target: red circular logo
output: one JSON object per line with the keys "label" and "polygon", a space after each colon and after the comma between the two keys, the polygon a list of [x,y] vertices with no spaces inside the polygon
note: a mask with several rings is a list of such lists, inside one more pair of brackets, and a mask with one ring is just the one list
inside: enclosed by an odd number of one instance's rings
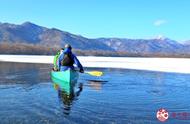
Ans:
{"label": "red circular logo", "polygon": [[162,108],[158,110],[157,113],[157,119],[162,122],[165,122],[169,117],[168,111],[165,109]]}

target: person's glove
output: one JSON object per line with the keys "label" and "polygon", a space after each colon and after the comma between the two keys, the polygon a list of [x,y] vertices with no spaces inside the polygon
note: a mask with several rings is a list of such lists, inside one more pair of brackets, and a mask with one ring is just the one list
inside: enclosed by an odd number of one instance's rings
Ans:
{"label": "person's glove", "polygon": [[82,69],[79,70],[80,73],[84,73],[84,70]]}
{"label": "person's glove", "polygon": [[58,71],[60,70],[56,67],[52,68],[53,71]]}

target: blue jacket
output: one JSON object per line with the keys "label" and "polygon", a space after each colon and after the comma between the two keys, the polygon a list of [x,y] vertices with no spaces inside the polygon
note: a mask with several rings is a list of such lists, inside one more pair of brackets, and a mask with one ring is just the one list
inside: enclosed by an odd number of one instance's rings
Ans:
{"label": "blue jacket", "polygon": [[58,63],[57,64],[59,70],[60,68],[60,71],[64,71],[70,68],[70,69],[74,69],[74,66],[61,66],[61,61],[63,60],[65,52],[66,53],[70,53],[71,54],[73,61],[74,59],[74,64],[81,70],[83,70],[83,67],[77,58],[71,51],[70,49],[66,48],[62,54],[61,53],[58,59]]}

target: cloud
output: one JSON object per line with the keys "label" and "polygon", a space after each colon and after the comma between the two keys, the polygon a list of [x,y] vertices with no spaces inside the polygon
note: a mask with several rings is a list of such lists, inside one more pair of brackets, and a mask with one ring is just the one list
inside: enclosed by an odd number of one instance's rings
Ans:
{"label": "cloud", "polygon": [[154,26],[160,26],[166,23],[167,23],[167,21],[162,19],[158,20],[157,19],[154,23]]}

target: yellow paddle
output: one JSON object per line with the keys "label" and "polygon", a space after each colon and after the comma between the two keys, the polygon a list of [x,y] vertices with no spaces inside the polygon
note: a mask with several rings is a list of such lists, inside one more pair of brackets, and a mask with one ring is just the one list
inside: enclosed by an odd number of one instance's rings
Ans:
{"label": "yellow paddle", "polygon": [[99,71],[86,71],[83,73],[86,73],[93,76],[102,76],[103,74],[103,72]]}

